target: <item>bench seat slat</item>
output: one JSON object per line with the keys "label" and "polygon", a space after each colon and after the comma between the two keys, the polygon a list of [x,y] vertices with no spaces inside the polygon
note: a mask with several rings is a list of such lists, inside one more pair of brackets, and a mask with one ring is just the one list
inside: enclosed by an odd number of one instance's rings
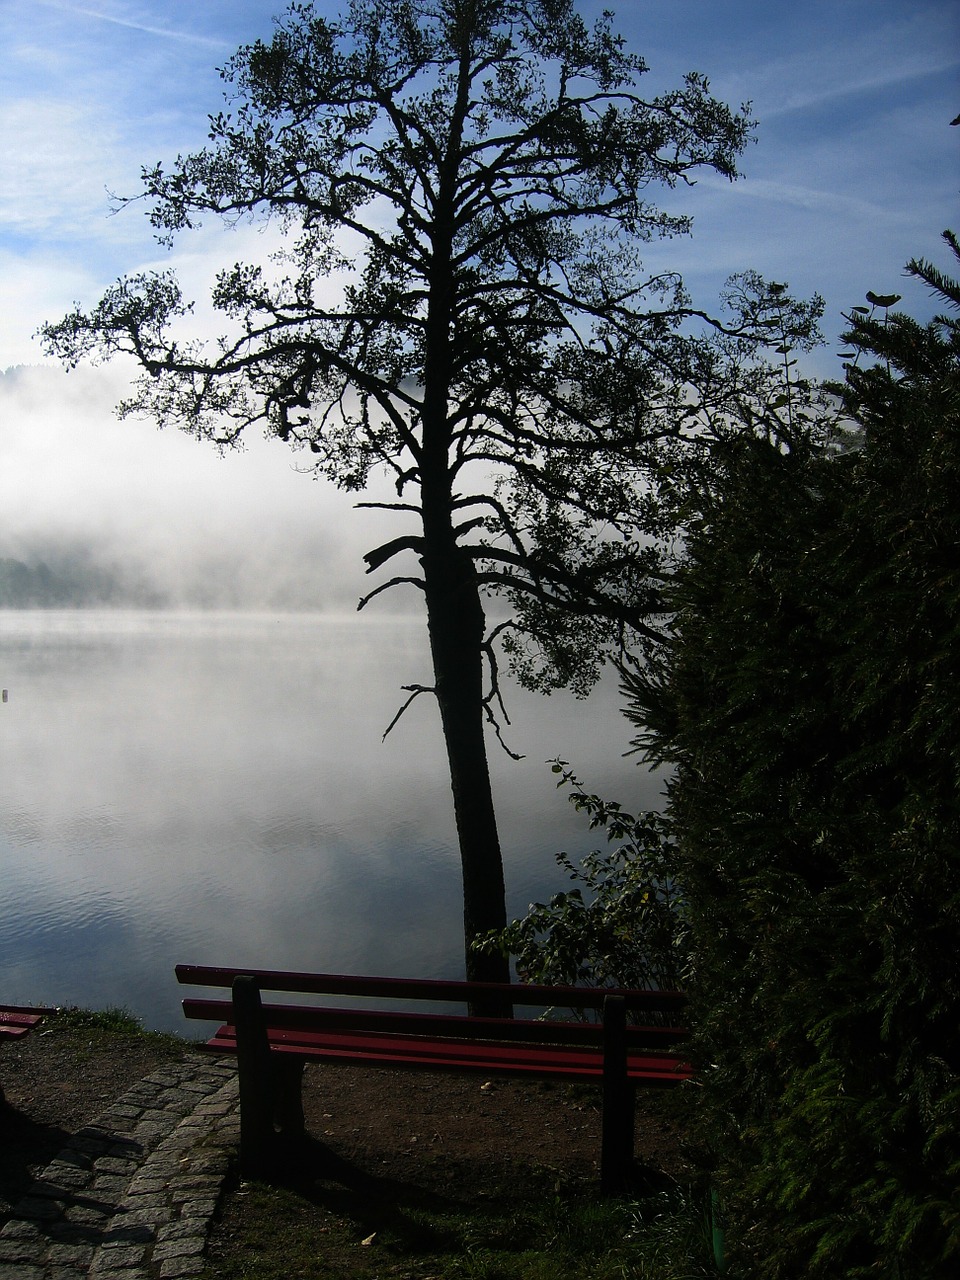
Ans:
{"label": "bench seat slat", "polygon": [[[503,1075],[511,1078],[526,1077],[600,1084],[603,1076],[602,1064],[595,1065],[514,1061],[489,1062],[458,1058],[434,1057],[412,1057],[395,1053],[372,1053],[356,1049],[326,1049],[321,1056],[324,1062],[332,1064],[380,1066],[386,1068],[468,1072],[489,1076]],[[655,1066],[637,1066],[628,1070],[628,1079],[635,1083],[672,1085],[681,1083],[691,1073],[664,1069],[660,1059]],[[275,1045],[274,1052],[303,1056],[296,1046]]]}
{"label": "bench seat slat", "polygon": [[[270,1027],[268,1034],[271,1051],[330,1061],[481,1072],[491,1074],[561,1076],[572,1079],[598,1081],[603,1077],[603,1056],[599,1049],[494,1043],[479,1041],[430,1040],[424,1037],[380,1036],[371,1033],[297,1032]],[[690,1066],[675,1055],[650,1053],[628,1055],[628,1078],[647,1081],[662,1078],[665,1083],[678,1083],[692,1074]],[[223,1052],[236,1052],[235,1028],[225,1024],[208,1043],[208,1049]]]}
{"label": "bench seat slat", "polygon": [[18,1038],[27,1034],[41,1022],[45,1014],[53,1010],[16,1006],[0,1006],[0,1035],[9,1038]]}
{"label": "bench seat slat", "polygon": [[[602,1067],[568,1066],[553,1066],[519,1063],[503,1065],[436,1058],[413,1058],[396,1054],[372,1053],[345,1049],[328,1049],[322,1055],[323,1063],[330,1065],[362,1065],[393,1069],[454,1070],[458,1072],[470,1072],[488,1076],[503,1075],[513,1078],[524,1077],[550,1079],[565,1079],[571,1082],[600,1084],[602,1077]],[[689,1072],[661,1070],[658,1059],[657,1069],[630,1068],[629,1080],[645,1085],[669,1087],[689,1078]],[[206,1047],[214,1051],[227,1052],[233,1049],[233,1043],[213,1038]],[[273,1045],[273,1051],[282,1054],[304,1056],[296,1046]]]}
{"label": "bench seat slat", "polygon": [[400,1035],[381,1036],[374,1033],[309,1032],[269,1028],[270,1047],[285,1047],[295,1051],[323,1053],[328,1049],[344,1048],[370,1054],[395,1052],[411,1058],[443,1058],[450,1062],[501,1064],[506,1065],[527,1063],[548,1068],[565,1064],[573,1066],[593,1066],[602,1063],[602,1055],[597,1049],[585,1046],[550,1046],[492,1042],[481,1040],[434,1039]]}
{"label": "bench seat slat", "polygon": [[8,1024],[3,1021],[0,1025],[0,1036],[9,1039],[16,1039],[24,1036],[30,1032],[36,1024],[35,1023],[25,1024]]}

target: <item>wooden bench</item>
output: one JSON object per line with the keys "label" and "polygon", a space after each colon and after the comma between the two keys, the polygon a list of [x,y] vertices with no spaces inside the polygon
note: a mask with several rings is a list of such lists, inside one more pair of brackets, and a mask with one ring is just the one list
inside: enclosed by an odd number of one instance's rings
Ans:
{"label": "wooden bench", "polygon": [[[211,1051],[237,1054],[240,1079],[241,1133],[241,1172],[250,1177],[268,1168],[274,1132],[303,1132],[301,1084],[304,1062],[313,1059],[328,1064],[478,1073],[483,1075],[595,1083],[602,1089],[601,1185],[606,1192],[624,1187],[632,1164],[634,1099],[636,1087],[670,1088],[689,1078],[693,1070],[677,1047],[687,1034],[678,1017],[687,1002],[682,993],[295,973],[177,965],[179,983],[230,991],[231,998],[185,998],[182,1005],[186,1018],[224,1022],[205,1046]],[[507,999],[516,1006],[554,1010],[602,1011],[602,1022],[555,1018],[495,1018],[447,1013],[261,1002],[261,991],[384,1000],[453,1003],[474,1007],[486,998]]]}
{"label": "wooden bench", "polygon": [[[0,1044],[23,1037],[31,1031],[42,1021],[43,1017],[54,1012],[53,1008],[7,1005],[0,1005]],[[0,1104],[4,1103],[4,1092],[0,1085]]]}
{"label": "wooden bench", "polygon": [[0,1042],[23,1037],[36,1027],[44,1017],[55,1012],[54,1008],[26,1006],[0,1005]]}

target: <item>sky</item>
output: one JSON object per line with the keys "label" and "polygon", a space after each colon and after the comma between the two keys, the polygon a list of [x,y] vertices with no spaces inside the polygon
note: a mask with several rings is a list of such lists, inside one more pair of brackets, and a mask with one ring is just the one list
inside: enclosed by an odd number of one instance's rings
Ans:
{"label": "sky", "polygon": [[[177,599],[195,600],[199,582],[221,584],[220,603],[349,609],[366,587],[359,555],[372,543],[369,513],[352,511],[352,500],[299,471],[297,459],[276,442],[253,441],[246,453],[220,458],[211,446],[137,422],[117,423],[111,409],[124,392],[126,372],[117,366],[84,367],[68,375],[43,356],[34,332],[78,303],[90,307],[118,276],[173,263],[187,284],[201,282],[215,260],[261,257],[267,239],[253,227],[234,233],[227,250],[215,229],[181,237],[171,253],[156,245],[141,202],[114,213],[110,195],[137,195],[141,167],[197,148],[205,142],[207,117],[223,104],[218,69],[241,43],[269,37],[278,0],[0,0],[0,506],[0,557],[29,558],[76,547],[133,565]],[[585,18],[611,7],[629,47],[646,57],[650,92],[668,88],[690,69],[708,74],[714,94],[736,106],[749,100],[759,125],[736,184],[708,175],[669,201],[695,218],[692,237],[653,249],[656,260],[681,270],[698,305],[711,306],[727,275],[750,267],[804,295],[824,296],[827,345],[815,358],[815,373],[835,375],[843,310],[861,302],[867,290],[902,293],[911,313],[926,319],[934,306],[917,283],[902,280],[902,265],[914,255],[947,264],[938,237],[948,225],[959,229],[960,129],[949,125],[960,112],[960,7],[951,0],[803,0],[790,5],[758,0],[580,0]],[[336,17],[341,4],[317,0],[318,11]]]}

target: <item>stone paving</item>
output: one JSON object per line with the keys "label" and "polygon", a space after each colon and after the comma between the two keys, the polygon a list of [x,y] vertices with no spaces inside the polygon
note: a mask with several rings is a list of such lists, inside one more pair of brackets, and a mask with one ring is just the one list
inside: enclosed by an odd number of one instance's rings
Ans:
{"label": "stone paving", "polygon": [[211,1221],[239,1134],[237,1069],[231,1060],[193,1058],[162,1068],[141,1080],[96,1120],[77,1133],[41,1175],[0,1232],[0,1280],[75,1280],[86,1275],[101,1280],[183,1280],[200,1274]]}

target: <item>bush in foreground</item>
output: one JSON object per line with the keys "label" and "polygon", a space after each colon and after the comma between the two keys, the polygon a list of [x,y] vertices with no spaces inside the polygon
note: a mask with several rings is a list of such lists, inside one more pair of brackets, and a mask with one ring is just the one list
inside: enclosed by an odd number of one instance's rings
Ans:
{"label": "bush in foreground", "polygon": [[[956,941],[960,927],[960,554],[960,323],[946,314],[925,326],[887,309],[900,299],[872,295],[873,310],[855,309],[846,339],[858,352],[838,393],[853,445],[835,454],[799,437],[787,443],[748,431],[729,442],[688,533],[686,563],[673,589],[674,625],[658,667],[627,672],[626,682],[645,749],[677,768],[669,803],[693,957],[693,996],[706,1131],[729,1218],[738,1274],[753,1277],[884,1277],[919,1280],[956,1274],[960,1245],[960,970]],[[957,309],[960,287],[924,262],[907,268]]]}

